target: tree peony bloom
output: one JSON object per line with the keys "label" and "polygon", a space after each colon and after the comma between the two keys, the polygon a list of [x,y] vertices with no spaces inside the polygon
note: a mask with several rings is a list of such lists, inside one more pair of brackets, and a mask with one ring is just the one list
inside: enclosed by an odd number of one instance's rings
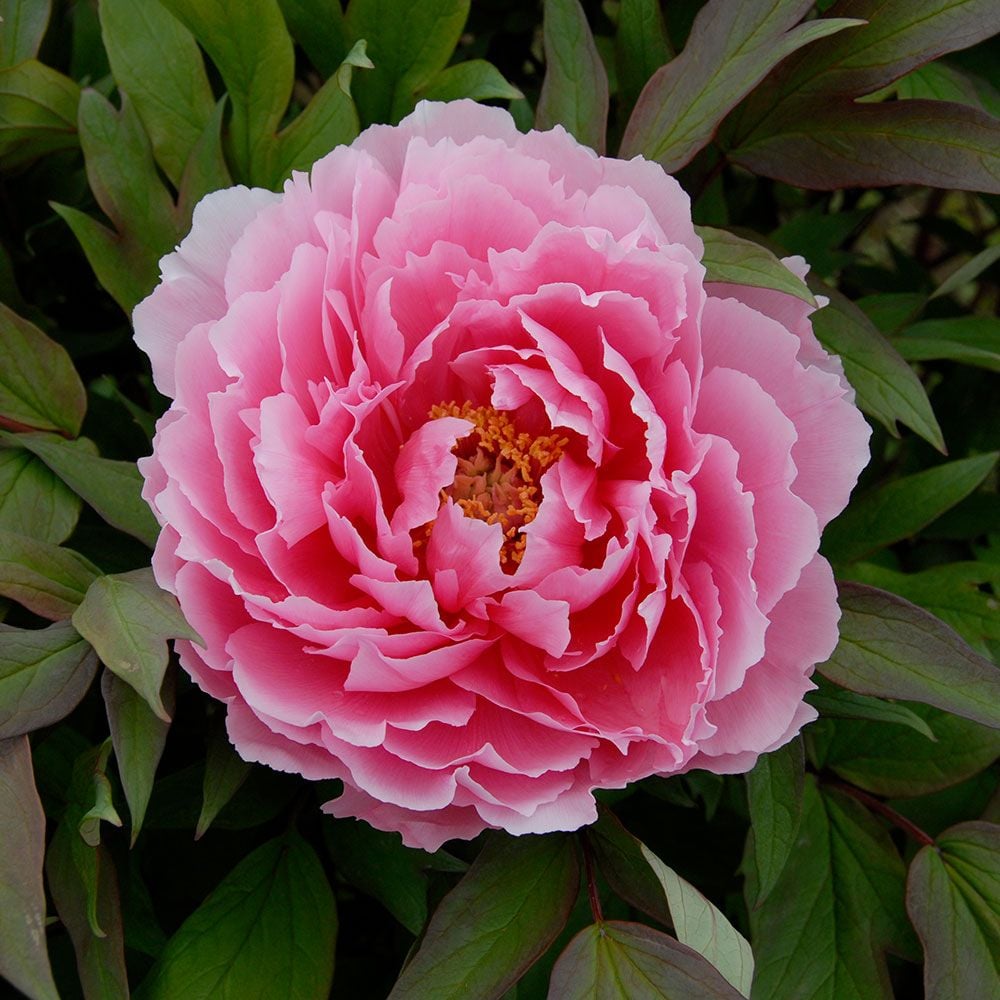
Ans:
{"label": "tree peony bloom", "polygon": [[596,819],[593,790],[694,768],[734,773],[792,737],[815,713],[803,701],[812,668],[835,646],[839,613],[831,570],[817,552],[821,528],[842,509],[867,457],[868,432],[838,363],[819,347],[802,301],[777,292],[706,284],[687,196],[654,162],[599,157],[560,129],[519,134],[506,111],[461,102],[422,105],[397,127],[375,126],[289,181],[282,194],[237,187],[208,195],[196,209],[191,234],[162,263],[162,283],[135,311],[136,340],[151,358],[156,385],[173,399],[142,468],[146,497],[163,526],[153,561],[158,581],[175,595],[205,646],[177,643],[182,663],[205,692],[227,703],[229,735],[242,757],[311,778],[342,778],[345,792],[324,808],[402,833],[406,843],[430,849],[494,826],[516,834],[575,829]]}

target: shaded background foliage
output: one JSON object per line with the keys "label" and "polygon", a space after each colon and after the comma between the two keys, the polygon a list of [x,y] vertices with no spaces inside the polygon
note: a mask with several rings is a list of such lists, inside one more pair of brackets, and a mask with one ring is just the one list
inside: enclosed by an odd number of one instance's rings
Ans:
{"label": "shaded background foliage", "polygon": [[[1000,994],[1000,840],[998,651],[1000,395],[992,377],[1000,367],[1000,60],[995,5],[987,0],[783,2],[448,0],[257,0],[0,0],[0,725],[0,975],[28,997],[319,997],[736,997],[787,998],[985,997]],[[134,460],[148,451],[154,418],[165,408],[131,339],[127,313],[156,283],[158,258],[183,236],[200,195],[236,181],[272,186],[373,121],[398,121],[419,99],[467,96],[506,104],[523,128],[560,122],[593,147],[660,160],[691,193],[711,279],[781,288],[808,298],[773,256],[801,252],[812,264],[811,290],[832,300],[815,318],[820,339],[839,354],[874,430],[871,463],[852,503],[823,540],[842,585],[842,641],[810,697],[822,718],[743,778],[697,772],[604,794],[600,823],[579,836],[487,837],[428,855],[357,822],[322,817],[317,806],[337,789],[243,764],[225,741],[221,708],[176,671],[168,641],[191,633],[147,570],[157,527],[139,497]]]}

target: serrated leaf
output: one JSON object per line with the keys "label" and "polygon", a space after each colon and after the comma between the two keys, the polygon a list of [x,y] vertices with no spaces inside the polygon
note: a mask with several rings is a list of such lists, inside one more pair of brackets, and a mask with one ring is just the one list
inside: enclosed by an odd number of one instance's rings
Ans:
{"label": "serrated leaf", "polygon": [[0,0],[0,23],[3,27],[0,31],[0,67],[12,66],[25,60],[36,56],[49,22],[51,11],[51,0]]}
{"label": "serrated leaf", "polygon": [[349,46],[340,0],[279,0],[279,5],[290,33],[303,48],[313,65],[324,78],[332,76],[347,54]]}
{"label": "serrated leaf", "polygon": [[549,1000],[670,1000],[682,997],[686,1000],[738,1000],[741,995],[707,962],[695,952],[666,935],[643,925],[619,921],[606,921],[588,927],[575,936],[556,962],[550,983]]}
{"label": "serrated leaf", "polygon": [[892,481],[858,497],[846,510],[827,527],[823,539],[823,552],[835,562],[849,563],[881,548],[912,536],[969,495],[989,474],[997,463],[998,453],[990,453],[942,464]]}
{"label": "serrated leaf", "polygon": [[[131,817],[131,843],[133,847],[140,831],[153,786],[156,770],[163,751],[169,725],[157,717],[133,687],[106,670],[102,673],[101,686],[119,774]],[[163,688],[163,700],[168,713],[173,711],[174,693],[169,677]]]}
{"label": "serrated leaf", "polygon": [[471,995],[484,1000],[500,997],[547,948],[561,931],[577,896],[579,869],[571,840],[562,834],[544,836],[494,837],[456,887],[444,898],[432,917],[420,947],[393,988],[389,1000],[416,1000],[431,996],[438,1000],[463,1000]]}
{"label": "serrated leaf", "polygon": [[943,436],[924,389],[912,370],[860,309],[839,293],[827,286],[812,285],[813,289],[830,298],[829,304],[811,316],[816,336],[827,349],[841,357],[846,376],[857,393],[857,401],[862,410],[879,420],[892,434],[898,436],[897,421],[907,425],[941,452],[945,451]]}
{"label": "serrated leaf", "polygon": [[643,844],[640,849],[661,884],[668,903],[676,935],[679,941],[704,957],[743,997],[749,997],[753,974],[754,963],[750,945],[722,913],[698,890],[679,876]]}
{"label": "serrated leaf", "polygon": [[96,670],[96,659],[89,645],[68,622],[59,622],[42,629],[20,629],[0,624],[0,739],[16,736],[53,724],[68,715],[81,700],[89,687]]}
{"label": "serrated leaf", "polygon": [[76,115],[80,92],[78,85],[71,79],[34,59],[29,59],[0,70],[0,160],[4,171],[14,170],[50,152],[74,147],[78,144]]}
{"label": "serrated leaf", "polygon": [[481,101],[494,99],[511,100],[523,98],[523,94],[506,80],[497,68],[486,60],[472,59],[444,68],[415,93],[419,100],[448,101],[466,98]]}
{"label": "serrated leaf", "polygon": [[658,0],[621,0],[615,43],[616,65],[619,88],[619,97],[627,113],[631,111],[643,88],[654,73],[670,59],[673,54],[666,31],[662,10]]}
{"label": "serrated leaf", "polygon": [[952,1000],[957,997],[990,997],[1000,993],[1000,854],[1000,826],[983,822],[968,822],[952,827],[939,837],[935,846],[924,846],[913,860],[908,878],[907,909],[924,947],[924,994],[927,1000]]}
{"label": "serrated leaf", "polygon": [[817,668],[832,682],[862,694],[919,701],[988,726],[1000,729],[1000,669],[975,652],[952,629],[927,612],[892,594],[859,584],[840,584],[840,641],[830,659]]}
{"label": "serrated leaf", "polygon": [[355,44],[338,70],[313,97],[302,113],[276,137],[272,153],[271,184],[277,188],[295,170],[307,170],[319,158],[338,145],[350,143],[358,135],[359,125],[357,112],[350,91],[353,67],[372,68],[372,64],[365,54],[366,42],[362,40]]}
{"label": "serrated leaf", "polygon": [[213,116],[215,103],[200,51],[191,33],[156,0],[102,0],[99,9],[102,36],[114,78],[119,88],[127,93],[149,135],[157,161],[175,186],[179,184],[191,152]]}
{"label": "serrated leaf", "polygon": [[51,620],[68,619],[82,600],[87,588],[101,572],[89,560],[75,552],[16,533],[0,529],[0,594],[16,601],[35,613]]}
{"label": "serrated leaf", "polygon": [[705,281],[749,286],[774,290],[790,294],[816,307],[816,300],[806,284],[765,247],[724,230],[708,227],[695,227],[697,235],[704,241],[704,253],[702,263],[706,269]]}
{"label": "serrated leaf", "polygon": [[858,720],[837,720],[825,749],[824,764],[846,780],[875,794],[908,797],[927,794],[958,784],[989,766],[1000,753],[1000,735],[994,730],[918,703],[910,703],[907,707],[922,719],[935,735],[935,743],[910,728]]}
{"label": "serrated leaf", "polygon": [[259,996],[265,984],[289,1000],[327,1000],[332,979],[337,922],[334,896],[312,847],[295,834],[267,842],[238,864],[173,935],[161,956],[136,993],[137,1000],[207,1000],[211,997]]}
{"label": "serrated leaf", "polygon": [[294,56],[292,43],[276,0],[247,0],[236,5],[222,0],[163,0],[163,5],[190,30],[215,63],[226,85],[232,105],[230,129],[235,167],[238,178],[256,184],[267,184],[270,179],[269,157],[275,133],[287,108],[294,80]]}
{"label": "serrated leaf", "polygon": [[750,901],[753,907],[760,906],[768,896],[784,870],[795,846],[801,817],[804,771],[804,756],[801,740],[797,738],[779,750],[760,756],[754,768],[747,774],[747,788],[751,825],[754,832],[754,855],[757,877],[755,898]]}
{"label": "serrated leaf", "polygon": [[579,0],[544,0],[543,36],[546,70],[536,111],[535,126],[540,130],[562,125],[579,141],[600,153],[605,153],[609,97],[607,74]]}
{"label": "serrated leaf", "polygon": [[[893,1000],[885,960],[886,950],[912,957],[916,946],[904,912],[904,867],[887,833],[856,801],[834,792],[820,792],[811,776],[804,786],[803,811],[794,865],[789,865],[763,904],[750,912],[757,968],[752,996],[761,1000],[808,997],[812,1000]],[[748,883],[748,899],[755,899],[754,885]]]}
{"label": "serrated leaf", "polygon": [[652,76],[640,95],[624,134],[620,155],[626,158],[639,154],[658,162],[669,172],[681,168],[710,142],[722,120],[764,77],[780,61],[804,45],[862,23],[858,20],[831,18],[798,23],[812,5],[804,0],[785,0],[765,5],[732,4],[722,0],[711,0],[698,13],[682,53]]}
{"label": "serrated leaf", "polygon": [[45,850],[45,816],[36,790],[32,769],[31,749],[26,736],[0,740],[0,842],[4,845],[0,855],[0,975],[32,1000],[59,1000],[49,964],[45,931],[45,892],[41,875]]}
{"label": "serrated leaf", "polygon": [[6,446],[9,440],[16,444],[16,437],[0,439],[0,529],[52,544],[58,544],[66,540],[74,529],[81,509],[81,501],[41,460],[27,450]]}
{"label": "serrated leaf", "polygon": [[249,775],[251,766],[238,755],[223,730],[210,741],[207,750],[202,788],[202,804],[195,828],[195,840],[201,838],[219,813],[232,798]]}
{"label": "serrated leaf", "polygon": [[75,436],[79,431],[86,406],[85,390],[68,354],[63,347],[52,340],[37,327],[0,303],[0,417],[34,429],[62,431]]}
{"label": "serrated leaf", "polygon": [[907,726],[933,742],[937,738],[921,717],[904,705],[855,693],[824,682],[822,677],[816,676],[815,680],[821,681],[819,690],[807,693],[805,700],[816,709],[824,718],[859,719]]}
{"label": "serrated leaf", "polygon": [[819,111],[807,106],[800,117],[785,119],[779,131],[756,134],[728,153],[730,159],[746,169],[796,186],[819,190],[831,190],[844,187],[874,187],[907,184],[1000,194],[1000,122],[985,113],[963,105],[940,101],[911,100],[874,104],[829,102]]}
{"label": "serrated leaf", "polygon": [[355,87],[355,98],[362,121],[366,124],[377,122],[396,123],[414,107],[416,92],[448,65],[468,18],[470,0],[423,0],[401,5],[392,0],[351,0],[346,13],[346,26],[352,42],[367,40],[367,52],[375,68],[359,77]]}
{"label": "serrated leaf", "polygon": [[93,646],[104,665],[137,691],[161,720],[169,723],[169,716],[161,699],[161,689],[168,661],[167,639],[184,638],[200,643],[198,635],[185,621],[174,597],[159,589],[149,568],[99,578],[90,587],[84,600],[73,615],[73,625]]}
{"label": "serrated leaf", "polygon": [[598,822],[587,828],[585,835],[592,848],[601,873],[616,894],[636,908],[643,911],[667,927],[672,926],[670,911],[661,887],[658,883],[642,851],[642,843],[628,831],[611,811],[600,806]]}
{"label": "serrated leaf", "polygon": [[108,523],[145,543],[152,549],[160,530],[147,504],[141,498],[142,480],[134,463],[102,458],[95,454],[93,443],[81,438],[71,442],[53,435],[34,433],[11,435],[0,431],[0,443],[19,446],[33,452],[68,486],[88,503]]}

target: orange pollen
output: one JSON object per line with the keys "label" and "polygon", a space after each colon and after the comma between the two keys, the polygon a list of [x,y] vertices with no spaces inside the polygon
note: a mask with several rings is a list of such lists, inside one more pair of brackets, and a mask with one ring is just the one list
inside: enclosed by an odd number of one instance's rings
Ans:
{"label": "orange pollen", "polygon": [[[487,406],[474,407],[468,400],[460,405],[454,402],[434,405],[429,412],[429,418],[456,417],[474,423],[474,429],[457,443],[453,451],[459,459],[453,485],[442,491],[442,500],[450,498],[461,508],[466,516],[501,525],[504,538],[499,560],[505,570],[512,572],[522,560],[527,541],[521,529],[535,518],[542,498],[539,481],[543,472],[561,457],[569,439],[552,435],[534,435],[518,430],[508,414]],[[432,522],[426,527],[429,535]]]}

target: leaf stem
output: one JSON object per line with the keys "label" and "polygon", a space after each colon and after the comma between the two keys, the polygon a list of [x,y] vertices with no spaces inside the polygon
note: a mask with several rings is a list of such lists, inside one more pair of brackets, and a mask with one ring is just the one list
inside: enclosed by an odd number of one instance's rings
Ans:
{"label": "leaf stem", "polygon": [[596,881],[592,849],[586,832],[583,832],[580,837],[587,881],[588,892],[591,909],[596,923],[602,924],[604,920]]}
{"label": "leaf stem", "polygon": [[831,787],[852,797],[883,817],[903,831],[920,844],[928,846],[935,846],[935,841],[931,836],[911,821],[882,801],[856,787],[849,784],[837,781],[826,782]]}

